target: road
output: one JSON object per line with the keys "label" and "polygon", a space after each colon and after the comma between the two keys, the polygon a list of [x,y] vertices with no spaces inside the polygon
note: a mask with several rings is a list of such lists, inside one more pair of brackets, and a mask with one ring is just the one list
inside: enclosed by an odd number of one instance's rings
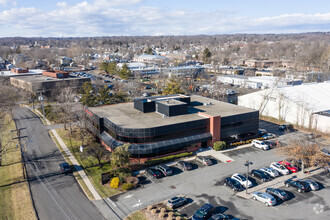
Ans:
{"label": "road", "polygon": [[46,128],[42,123],[38,116],[26,108],[16,108],[14,111],[14,118],[18,128],[26,128],[21,131],[22,140],[25,150],[24,157],[28,160],[27,169],[30,181],[33,199],[40,219],[93,219],[104,219],[97,209],[88,199],[83,192],[72,174],[59,174],[59,164],[66,161],[51,138]]}

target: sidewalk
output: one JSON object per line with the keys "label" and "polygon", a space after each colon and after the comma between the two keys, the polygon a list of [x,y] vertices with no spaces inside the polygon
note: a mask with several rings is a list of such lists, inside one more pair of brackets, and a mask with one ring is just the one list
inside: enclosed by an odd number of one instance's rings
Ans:
{"label": "sidewalk", "polygon": [[307,172],[309,171],[310,174],[301,172],[300,170],[298,173],[292,173],[288,175],[281,176],[271,181],[260,184],[252,188],[250,188],[248,189],[248,193],[247,195],[245,190],[240,192],[236,193],[236,195],[246,199],[250,199],[251,197],[251,195],[250,194],[257,191],[263,191],[268,188],[278,188],[284,186],[284,181],[291,178],[300,179],[306,178],[320,173],[323,172],[323,169],[320,169],[312,170],[313,168],[309,169],[306,169],[306,173]]}
{"label": "sidewalk", "polygon": [[[95,189],[93,185],[90,181],[88,177],[84,171],[80,166],[78,162],[58,134],[55,129],[50,130],[50,131],[54,136],[58,142],[61,146],[63,150],[68,157],[72,164],[74,164],[75,167],[78,173],[79,174],[93,196],[95,200],[99,200],[103,199],[101,197]],[[35,111],[38,115],[42,117],[42,115],[36,108]],[[51,124],[48,119],[45,119],[46,123],[46,125],[51,125]]]}

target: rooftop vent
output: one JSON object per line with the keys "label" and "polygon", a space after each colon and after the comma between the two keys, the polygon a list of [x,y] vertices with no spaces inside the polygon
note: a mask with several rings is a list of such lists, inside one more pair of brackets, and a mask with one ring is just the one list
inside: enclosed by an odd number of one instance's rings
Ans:
{"label": "rooftop vent", "polygon": [[204,106],[207,106],[214,105],[210,102],[206,102],[208,103],[203,103]]}

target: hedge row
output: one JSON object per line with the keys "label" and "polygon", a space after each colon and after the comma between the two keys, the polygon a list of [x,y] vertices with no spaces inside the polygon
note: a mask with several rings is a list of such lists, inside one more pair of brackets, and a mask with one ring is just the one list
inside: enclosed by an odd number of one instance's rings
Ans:
{"label": "hedge row", "polygon": [[233,147],[238,146],[246,144],[250,144],[252,141],[253,140],[265,140],[265,139],[261,137],[259,138],[251,139],[244,141],[237,142],[229,144]]}
{"label": "hedge row", "polygon": [[154,165],[167,162],[172,160],[184,157],[191,156],[195,153],[191,152],[186,152],[188,153],[183,153],[175,155],[168,156],[160,158],[149,160],[144,163],[147,165]]}

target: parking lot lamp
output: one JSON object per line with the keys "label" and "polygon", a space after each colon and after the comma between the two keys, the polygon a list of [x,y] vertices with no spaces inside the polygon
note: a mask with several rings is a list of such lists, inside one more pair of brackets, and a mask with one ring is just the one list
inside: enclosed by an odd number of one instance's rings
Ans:
{"label": "parking lot lamp", "polygon": [[247,175],[246,176],[247,180],[245,186],[246,190],[246,194],[248,194],[248,187],[249,173],[249,166],[253,164],[252,162],[248,161],[247,160],[245,164],[244,164],[247,168]]}

